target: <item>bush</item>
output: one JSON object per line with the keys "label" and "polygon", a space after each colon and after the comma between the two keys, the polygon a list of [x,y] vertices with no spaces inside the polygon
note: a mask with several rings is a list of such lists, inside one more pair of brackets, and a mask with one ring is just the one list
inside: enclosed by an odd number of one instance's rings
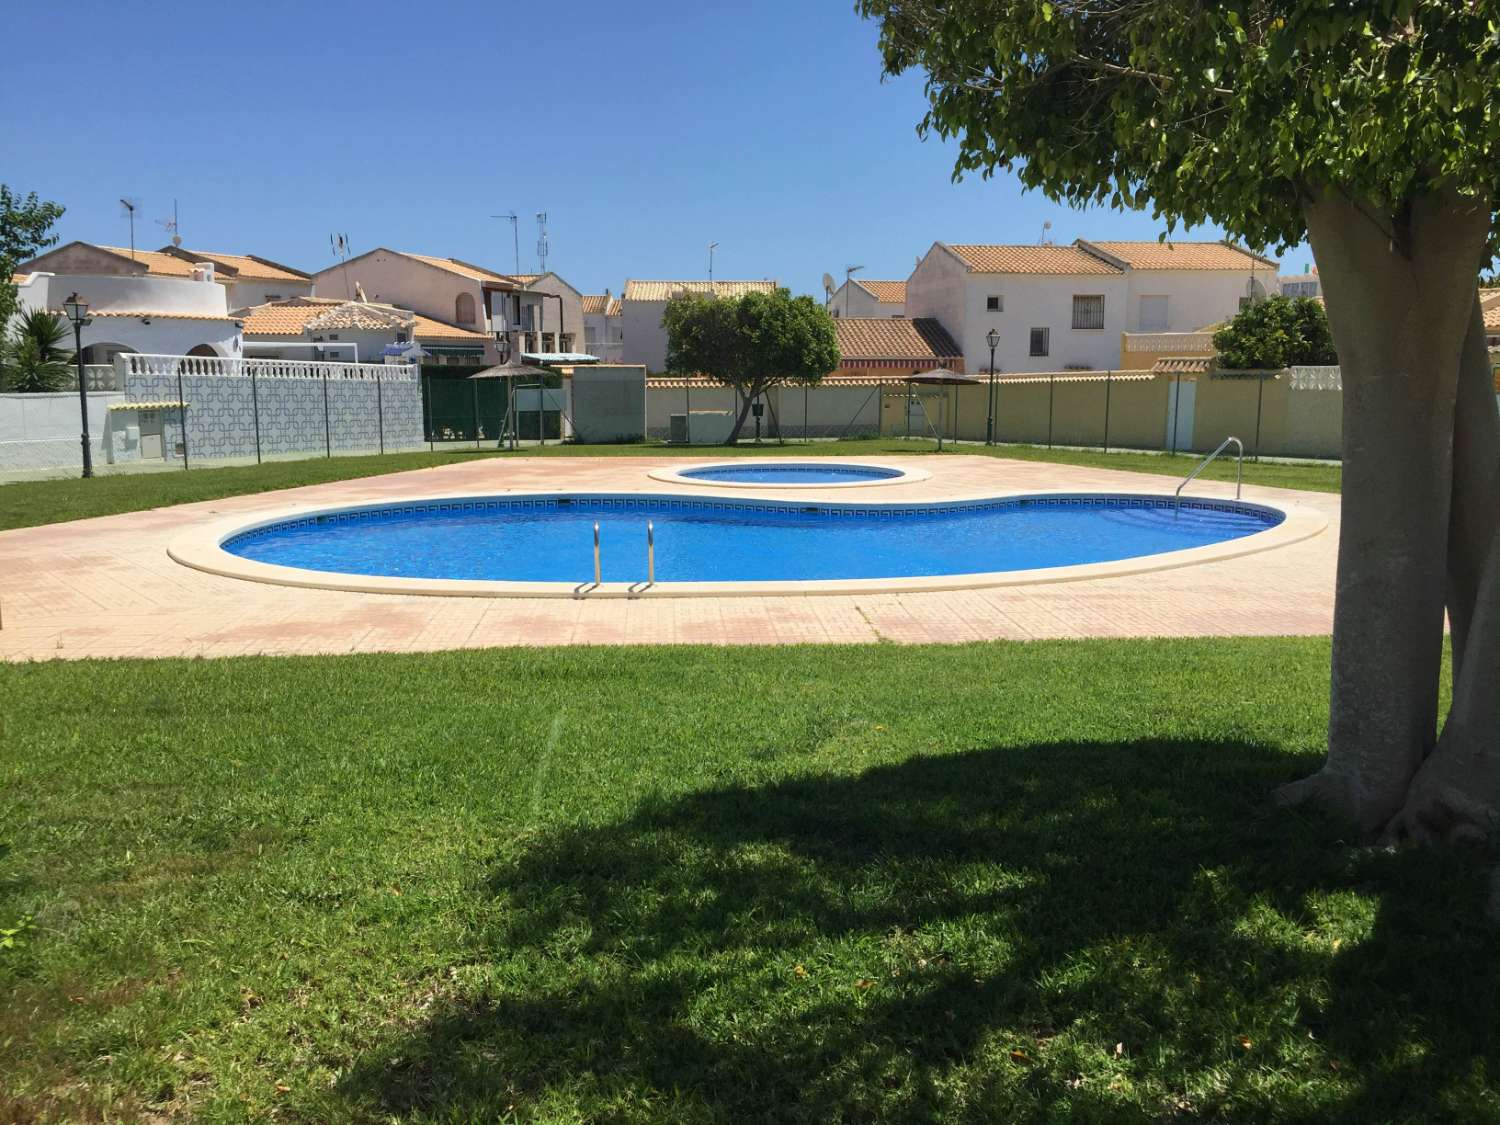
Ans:
{"label": "bush", "polygon": [[1338,362],[1324,308],[1320,302],[1306,297],[1291,299],[1278,295],[1247,306],[1213,336],[1219,366],[1226,369],[1272,370],[1301,365],[1330,365]]}

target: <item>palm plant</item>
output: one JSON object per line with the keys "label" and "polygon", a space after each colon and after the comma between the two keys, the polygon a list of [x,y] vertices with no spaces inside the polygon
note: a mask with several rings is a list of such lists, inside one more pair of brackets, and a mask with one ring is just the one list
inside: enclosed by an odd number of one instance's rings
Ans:
{"label": "palm plant", "polygon": [[54,391],[66,386],[70,376],[71,353],[63,348],[69,331],[61,319],[46,310],[32,309],[22,314],[15,324],[11,340],[4,342],[6,390],[27,393]]}

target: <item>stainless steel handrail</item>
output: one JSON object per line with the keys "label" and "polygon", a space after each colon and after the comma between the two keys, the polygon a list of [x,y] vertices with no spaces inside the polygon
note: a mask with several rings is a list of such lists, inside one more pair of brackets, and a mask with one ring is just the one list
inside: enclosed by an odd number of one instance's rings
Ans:
{"label": "stainless steel handrail", "polygon": [[647,536],[648,556],[647,560],[648,566],[648,585],[654,585],[654,526],[652,521],[648,520],[647,527]]}
{"label": "stainless steel handrail", "polygon": [[596,588],[601,584],[600,531],[599,522],[595,521],[593,525],[593,550],[594,572],[594,584]]}
{"label": "stainless steel handrail", "polygon": [[1182,491],[1211,463],[1231,444],[1237,446],[1237,473],[1235,498],[1239,499],[1241,495],[1244,448],[1240,439],[1234,436],[1229,436],[1211,453],[1202,460],[1195,468],[1177,487],[1174,494],[1174,517],[1180,510],[1180,500]]}

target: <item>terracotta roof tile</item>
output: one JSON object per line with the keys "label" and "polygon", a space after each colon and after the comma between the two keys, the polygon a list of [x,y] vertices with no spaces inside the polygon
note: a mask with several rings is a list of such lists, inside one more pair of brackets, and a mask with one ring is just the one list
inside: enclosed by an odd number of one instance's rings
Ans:
{"label": "terracotta roof tile", "polygon": [[412,330],[416,340],[459,340],[469,342],[488,342],[494,338],[488,335],[453,325],[419,314],[415,314],[415,323]]}
{"label": "terracotta roof tile", "polygon": [[1117,274],[1122,272],[1118,267],[1076,246],[1040,245],[947,244],[947,248],[956,254],[972,272],[1070,275],[1075,274]]}
{"label": "terracotta roof tile", "polygon": [[855,279],[856,283],[869,292],[881,303],[904,304],[906,297],[906,282],[901,280],[887,280]]}
{"label": "terracotta roof tile", "polygon": [[[153,310],[117,310],[101,311],[90,309],[88,314],[89,318],[142,318],[226,322],[239,318],[230,315],[195,313]],[[59,308],[50,310],[55,316],[66,316],[65,311]]]}
{"label": "terracotta roof tile", "polygon": [[[232,270],[234,280],[262,280],[304,282],[311,280],[306,274],[253,256],[183,249],[179,253],[185,253],[196,261],[210,261],[216,265],[227,266]],[[170,256],[177,256],[163,249]]]}
{"label": "terracotta roof tile", "polygon": [[1210,371],[1214,365],[1214,356],[1195,356],[1191,357],[1160,357],[1152,367],[1152,374],[1204,374]]}
{"label": "terracotta roof tile", "polygon": [[[183,277],[192,277],[193,264],[170,254],[137,249],[133,254],[134,260],[145,266],[149,274],[162,276]],[[118,247],[95,244],[98,249],[127,258],[132,258],[132,251],[127,247]]]}
{"label": "terracotta roof tile", "polygon": [[1245,270],[1254,267],[1277,268],[1278,262],[1225,242],[1207,242],[1107,241],[1079,240],[1078,245],[1082,248],[1094,247],[1113,257],[1126,262],[1132,269],[1155,270]]}
{"label": "terracotta roof tile", "polygon": [[1485,329],[1500,329],[1500,289],[1480,289],[1479,294]]}
{"label": "terracotta roof tile", "polygon": [[777,287],[776,281],[718,280],[652,281],[626,280],[623,296],[625,300],[655,301],[666,301],[679,292],[698,293],[720,297],[740,297],[752,292],[772,293]]}
{"label": "terracotta roof tile", "polygon": [[525,286],[529,285],[543,278],[546,274],[513,274],[505,276],[520,285]]}
{"label": "terracotta roof tile", "polygon": [[329,298],[297,297],[240,310],[238,314],[244,321],[244,336],[290,337],[300,335],[305,329],[326,330],[406,327],[416,340],[439,339],[481,342],[490,340],[489,336],[389,305],[345,301]]}
{"label": "terracotta roof tile", "polygon": [[308,322],[342,303],[332,298],[297,297],[243,309],[238,312],[244,322],[243,335],[248,336],[290,336],[299,335]]}
{"label": "terracotta roof tile", "polygon": [[618,317],[622,315],[623,309],[622,299],[618,297],[612,297],[606,310],[606,317]]}
{"label": "terracotta roof tile", "polygon": [[838,345],[843,362],[848,363],[862,359],[909,360],[917,362],[948,361],[961,357],[961,350],[938,320],[930,318],[876,318],[841,318],[834,321]]}
{"label": "terracotta roof tile", "polygon": [[455,259],[398,251],[404,256],[473,280],[484,281],[512,281],[508,276],[468,263]]}
{"label": "terracotta roof tile", "polygon": [[584,295],[581,300],[583,313],[590,315],[601,315],[606,314],[610,298],[605,295]]}

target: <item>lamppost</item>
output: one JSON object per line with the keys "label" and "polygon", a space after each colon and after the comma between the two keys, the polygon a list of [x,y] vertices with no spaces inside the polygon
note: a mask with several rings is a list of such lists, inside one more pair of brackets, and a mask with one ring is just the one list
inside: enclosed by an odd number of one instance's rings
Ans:
{"label": "lamppost", "polygon": [[91,478],[93,474],[86,389],[81,339],[82,328],[90,324],[92,319],[88,315],[88,304],[74,292],[63,303],[64,310],[75,329],[75,359],[77,371],[81,419],[82,478]]}
{"label": "lamppost", "polygon": [[995,354],[1000,338],[1000,334],[997,329],[991,328],[985,336],[989,349],[990,354],[989,377],[988,416],[986,434],[986,445],[994,445],[995,416],[996,408],[995,364]]}

